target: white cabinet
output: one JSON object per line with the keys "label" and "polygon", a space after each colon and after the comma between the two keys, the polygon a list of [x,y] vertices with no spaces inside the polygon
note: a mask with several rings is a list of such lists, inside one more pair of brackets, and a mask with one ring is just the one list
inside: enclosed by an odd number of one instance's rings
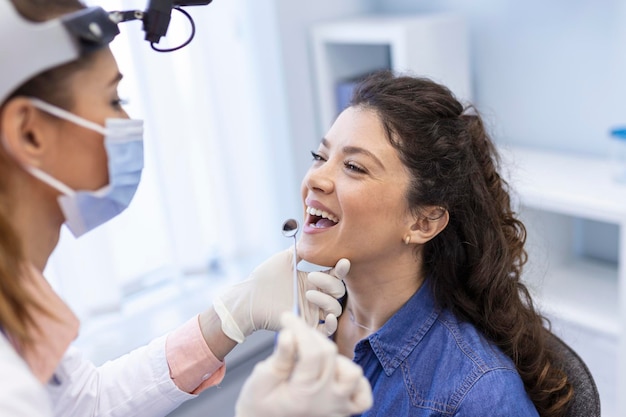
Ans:
{"label": "white cabinet", "polygon": [[339,112],[336,96],[336,90],[339,83],[355,79],[375,70],[386,69],[429,77],[447,86],[461,99],[467,100],[471,99],[469,58],[466,22],[461,17],[447,14],[427,14],[410,16],[370,16],[319,23],[312,27],[312,42],[314,69],[318,94],[319,124],[319,133],[324,135]]}
{"label": "white cabinet", "polygon": [[608,160],[604,158],[512,147],[502,149],[504,168],[519,202],[519,211],[528,231],[527,248],[530,258],[523,275],[541,309],[553,322],[556,332],[578,351],[591,369],[600,390],[603,416],[614,417],[626,415],[626,402],[623,394],[626,390],[626,185],[612,181]]}

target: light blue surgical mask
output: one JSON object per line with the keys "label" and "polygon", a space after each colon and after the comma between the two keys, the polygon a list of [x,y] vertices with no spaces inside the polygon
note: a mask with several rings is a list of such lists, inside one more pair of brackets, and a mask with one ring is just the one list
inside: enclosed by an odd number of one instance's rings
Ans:
{"label": "light blue surgical mask", "polygon": [[76,238],[84,234],[118,215],[128,207],[136,191],[139,184],[143,167],[143,120],[112,118],[106,119],[105,127],[82,118],[72,113],[38,99],[32,98],[32,103],[38,108],[53,115],[102,134],[108,159],[109,184],[95,191],[83,190],[74,190],[50,175],[35,167],[25,167],[31,174],[62,193],[57,199],[65,218],[65,223]]}

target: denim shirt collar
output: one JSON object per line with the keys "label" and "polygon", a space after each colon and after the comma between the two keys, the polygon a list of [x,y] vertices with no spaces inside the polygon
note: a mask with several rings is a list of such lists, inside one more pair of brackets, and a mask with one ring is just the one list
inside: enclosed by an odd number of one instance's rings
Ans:
{"label": "denim shirt collar", "polygon": [[377,331],[358,343],[355,349],[355,361],[358,359],[360,349],[365,349],[364,345],[367,340],[382,366],[386,375],[391,376],[396,369],[417,346],[435,322],[441,311],[436,305],[427,279],[414,295]]}

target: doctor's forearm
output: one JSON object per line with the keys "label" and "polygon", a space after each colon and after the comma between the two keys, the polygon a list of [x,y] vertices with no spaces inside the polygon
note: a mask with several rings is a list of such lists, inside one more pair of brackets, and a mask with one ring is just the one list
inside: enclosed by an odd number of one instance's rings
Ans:
{"label": "doctor's forearm", "polygon": [[199,323],[202,334],[209,348],[218,360],[223,361],[225,356],[231,351],[233,350],[237,343],[224,334],[221,327],[221,320],[213,308],[209,308],[204,312],[199,315]]}

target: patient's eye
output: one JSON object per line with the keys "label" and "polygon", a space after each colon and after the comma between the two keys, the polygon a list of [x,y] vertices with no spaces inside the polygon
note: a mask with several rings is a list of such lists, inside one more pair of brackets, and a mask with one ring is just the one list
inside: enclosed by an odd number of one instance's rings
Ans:
{"label": "patient's eye", "polygon": [[344,166],[350,171],[352,171],[358,173],[366,173],[367,171],[363,168],[353,162],[349,161],[345,161],[347,162],[344,162]]}
{"label": "patient's eye", "polygon": [[325,161],[325,158],[320,154],[314,151],[311,151],[311,153],[313,161]]}

